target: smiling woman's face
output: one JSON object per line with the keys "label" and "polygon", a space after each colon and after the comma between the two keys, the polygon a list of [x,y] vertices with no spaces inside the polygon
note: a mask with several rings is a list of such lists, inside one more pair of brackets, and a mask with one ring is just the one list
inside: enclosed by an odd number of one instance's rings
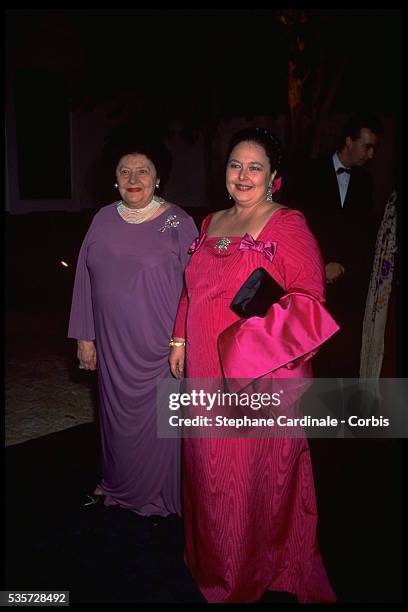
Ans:
{"label": "smiling woman's face", "polygon": [[226,173],[226,186],[228,191],[236,202],[242,205],[251,206],[263,201],[271,178],[270,162],[262,146],[250,141],[243,141],[234,147],[228,161]]}
{"label": "smiling woman's face", "polygon": [[142,154],[133,153],[123,156],[120,160],[116,169],[116,175],[119,191],[123,201],[129,208],[144,208],[152,199],[156,185],[157,177],[157,173],[154,165],[149,158]]}

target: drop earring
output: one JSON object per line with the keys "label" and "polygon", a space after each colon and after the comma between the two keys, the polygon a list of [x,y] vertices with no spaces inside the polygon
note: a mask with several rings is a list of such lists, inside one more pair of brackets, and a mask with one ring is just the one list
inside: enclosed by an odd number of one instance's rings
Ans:
{"label": "drop earring", "polygon": [[118,183],[114,183],[114,187],[117,188],[118,188]]}

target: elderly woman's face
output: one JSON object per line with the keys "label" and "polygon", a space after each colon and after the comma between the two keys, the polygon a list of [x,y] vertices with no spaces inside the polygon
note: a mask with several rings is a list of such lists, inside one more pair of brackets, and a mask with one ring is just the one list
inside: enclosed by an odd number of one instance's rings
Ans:
{"label": "elderly woman's face", "polygon": [[116,175],[119,191],[122,199],[125,204],[132,208],[144,208],[152,199],[156,185],[157,177],[157,173],[154,164],[144,155],[135,153],[126,155],[121,158],[116,169]]}
{"label": "elderly woman's face", "polygon": [[236,202],[244,206],[249,206],[254,205],[264,200],[267,189],[271,179],[270,163],[262,146],[250,141],[243,141],[234,147],[229,158],[226,171],[226,186],[228,191]]}

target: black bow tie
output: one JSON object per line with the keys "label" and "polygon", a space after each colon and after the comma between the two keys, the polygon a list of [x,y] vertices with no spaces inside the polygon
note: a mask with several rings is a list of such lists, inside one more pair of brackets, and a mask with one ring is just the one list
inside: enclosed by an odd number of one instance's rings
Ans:
{"label": "black bow tie", "polygon": [[337,172],[338,176],[339,175],[343,173],[347,173],[349,174],[351,173],[351,169],[342,167],[339,167],[336,172]]}

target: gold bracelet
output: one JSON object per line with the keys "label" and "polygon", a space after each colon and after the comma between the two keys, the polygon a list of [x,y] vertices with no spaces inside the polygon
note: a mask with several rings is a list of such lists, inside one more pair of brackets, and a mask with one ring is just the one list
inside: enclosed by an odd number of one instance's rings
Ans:
{"label": "gold bracelet", "polygon": [[169,347],[183,347],[187,344],[186,343],[185,341],[177,341],[172,338],[171,338],[169,343]]}

